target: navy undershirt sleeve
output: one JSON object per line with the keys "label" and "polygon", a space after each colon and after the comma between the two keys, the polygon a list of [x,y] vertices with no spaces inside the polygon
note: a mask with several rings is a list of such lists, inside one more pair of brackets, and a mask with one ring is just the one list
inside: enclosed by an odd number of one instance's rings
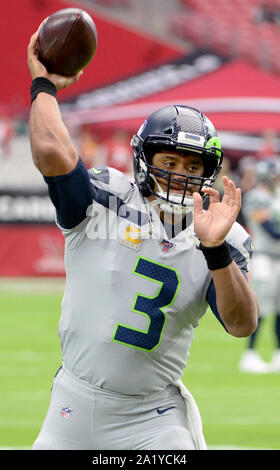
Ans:
{"label": "navy undershirt sleeve", "polygon": [[213,280],[211,280],[210,284],[207,291],[206,298],[207,301],[212,311],[218,320],[223,326],[226,330],[226,328],[221,318],[217,308],[216,299],[216,291],[215,286]]}
{"label": "navy undershirt sleeve", "polygon": [[[206,294],[206,299],[212,311],[220,323],[222,324],[226,331],[227,331],[227,329],[224,324],[221,318],[217,307],[216,298],[216,291],[214,283],[212,278]],[[247,276],[245,271],[241,270],[243,275],[247,280]]]}
{"label": "navy undershirt sleeve", "polygon": [[72,228],[79,224],[86,216],[87,207],[92,203],[93,195],[93,190],[87,170],[81,158],[79,160],[76,166],[70,173],[63,175],[51,177],[44,177],[44,179],[48,185],[49,195],[56,209],[57,219],[58,224],[63,228],[68,229]]}

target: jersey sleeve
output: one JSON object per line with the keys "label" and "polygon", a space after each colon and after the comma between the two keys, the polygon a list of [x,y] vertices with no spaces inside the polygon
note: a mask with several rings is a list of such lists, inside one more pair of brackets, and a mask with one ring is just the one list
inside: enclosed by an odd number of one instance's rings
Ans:
{"label": "jersey sleeve", "polygon": [[235,222],[232,227],[226,239],[229,247],[230,253],[233,259],[241,270],[245,273],[249,271],[250,267],[250,260],[252,256],[253,250],[253,246],[251,237],[248,233],[239,223]]}

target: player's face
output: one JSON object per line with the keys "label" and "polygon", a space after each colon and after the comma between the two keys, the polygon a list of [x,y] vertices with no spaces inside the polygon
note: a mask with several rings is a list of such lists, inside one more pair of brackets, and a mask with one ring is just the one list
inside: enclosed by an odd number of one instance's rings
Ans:
{"label": "player's face", "polygon": [[[182,184],[178,181],[170,183],[170,192],[174,194],[183,194],[185,185],[185,181],[184,178],[188,175],[202,177],[204,172],[204,167],[202,158],[198,155],[190,153],[182,153],[164,150],[155,154],[152,159],[152,165],[160,169],[166,170],[182,174],[181,178],[177,174],[176,180],[182,179]],[[156,178],[163,191],[166,191],[168,183],[166,179],[157,175]],[[190,196],[193,192],[198,191],[198,186],[189,184],[186,196]]]}

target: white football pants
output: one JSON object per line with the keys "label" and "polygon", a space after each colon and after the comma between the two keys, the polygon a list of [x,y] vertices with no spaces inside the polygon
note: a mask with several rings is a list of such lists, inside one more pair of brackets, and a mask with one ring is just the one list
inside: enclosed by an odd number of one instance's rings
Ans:
{"label": "white football pants", "polygon": [[185,450],[206,449],[199,412],[192,396],[181,382],[168,386],[164,391],[145,396],[128,396],[94,387],[75,377],[62,367],[54,380],[49,408],[40,433],[33,446],[33,450]]}

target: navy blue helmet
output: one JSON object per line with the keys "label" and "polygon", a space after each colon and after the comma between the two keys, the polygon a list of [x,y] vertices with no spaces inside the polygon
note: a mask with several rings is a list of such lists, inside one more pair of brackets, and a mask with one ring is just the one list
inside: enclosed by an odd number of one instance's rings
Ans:
{"label": "navy blue helmet", "polygon": [[[170,105],[156,111],[147,118],[138,131],[133,137],[131,143],[134,153],[133,163],[135,180],[143,196],[153,195],[173,204],[185,205],[185,195],[189,185],[197,185],[200,193],[203,186],[212,186],[221,168],[223,153],[215,128],[209,119],[200,111],[192,107],[180,105]],[[167,170],[160,169],[152,165],[152,158],[154,154],[164,149],[188,154],[192,153],[202,156],[204,172],[202,177],[178,173]],[[156,183],[156,175],[166,179],[169,187],[171,183],[176,182],[184,183],[184,189],[180,198],[175,201],[168,189],[166,193],[158,191]]]}

